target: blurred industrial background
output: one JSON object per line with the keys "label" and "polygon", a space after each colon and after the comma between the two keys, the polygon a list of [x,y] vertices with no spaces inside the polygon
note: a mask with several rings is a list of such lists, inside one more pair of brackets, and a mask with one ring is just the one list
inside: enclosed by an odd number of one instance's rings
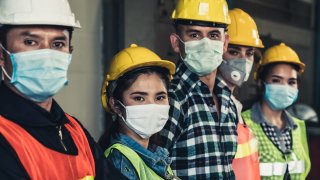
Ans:
{"label": "blurred industrial background", "polygon": [[[67,112],[77,117],[91,133],[97,141],[104,129],[105,120],[108,116],[102,108],[100,101],[100,90],[104,74],[112,56],[125,47],[132,43],[147,47],[159,54],[162,58],[174,61],[178,58],[173,53],[169,40],[169,35],[173,30],[170,19],[175,0],[69,0],[72,10],[80,21],[82,29],[76,30],[73,39],[74,52],[73,59],[68,76],[70,82],[68,87],[63,89],[55,98]],[[229,8],[240,8],[249,13],[254,19],[258,27],[259,32],[264,44],[267,48],[280,42],[284,42],[295,50],[306,65],[306,71],[300,78],[298,103],[303,103],[313,108],[319,115],[320,111],[320,1],[314,0],[228,0]],[[312,169],[308,179],[319,179],[320,173],[318,169],[320,165],[320,127],[319,122],[307,122],[309,144],[312,163]],[[246,102],[254,97],[256,93],[255,83],[252,78],[236,93],[240,100]]]}

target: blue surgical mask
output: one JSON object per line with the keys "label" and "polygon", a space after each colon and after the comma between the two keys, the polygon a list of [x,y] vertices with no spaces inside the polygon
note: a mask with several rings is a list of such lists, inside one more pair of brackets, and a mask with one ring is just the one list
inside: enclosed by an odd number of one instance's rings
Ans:
{"label": "blue surgical mask", "polygon": [[267,103],[270,107],[271,109],[276,110],[281,110],[285,109],[294,103],[298,97],[298,89],[296,88],[291,87],[287,85],[275,84],[265,84],[265,92],[264,97]]}
{"label": "blue surgical mask", "polygon": [[223,59],[222,58],[223,52],[224,42],[216,40],[211,40],[207,38],[206,37],[200,40],[190,41],[184,42],[178,37],[179,40],[183,43],[184,43],[186,56],[184,59],[184,62],[190,71],[197,74],[199,76],[204,76],[209,74],[215,70],[217,69],[217,68],[221,63]]}
{"label": "blue surgical mask", "polygon": [[68,84],[67,77],[67,73],[68,67],[71,61],[72,56],[71,54],[49,49],[34,50],[30,51],[15,53],[11,53],[8,51],[0,44],[1,48],[10,55],[12,66],[12,76],[10,77],[7,73],[3,67],[2,68],[3,72],[7,77],[12,85],[21,93],[27,98],[36,102],[42,102],[53,96],[63,87]]}

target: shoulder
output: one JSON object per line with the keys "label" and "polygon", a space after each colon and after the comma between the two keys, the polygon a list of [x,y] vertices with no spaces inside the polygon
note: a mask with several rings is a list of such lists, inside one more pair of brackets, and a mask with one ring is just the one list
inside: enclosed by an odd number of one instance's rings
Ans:
{"label": "shoulder", "polygon": [[113,149],[110,153],[108,157],[107,158],[108,162],[113,165],[114,168],[116,169],[123,175],[129,179],[138,179],[138,177],[135,169],[131,162],[118,150],[117,149]]}
{"label": "shoulder", "polygon": [[241,115],[243,119],[243,120],[245,123],[246,124],[250,126],[253,122],[254,123],[251,116],[252,112],[252,110],[250,109],[247,110],[241,113]]}

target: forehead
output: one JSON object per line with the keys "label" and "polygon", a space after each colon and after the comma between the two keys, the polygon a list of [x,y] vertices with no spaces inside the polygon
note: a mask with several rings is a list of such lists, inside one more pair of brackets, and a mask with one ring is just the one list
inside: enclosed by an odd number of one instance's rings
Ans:
{"label": "forehead", "polygon": [[9,40],[12,38],[21,37],[19,36],[35,35],[40,37],[43,36],[54,36],[52,37],[59,36],[65,36],[68,40],[70,36],[69,30],[70,31],[67,27],[57,26],[43,26],[29,25],[27,26],[14,26],[10,27],[7,33],[7,39]]}
{"label": "forehead", "polygon": [[278,75],[284,77],[295,77],[293,78],[297,77],[297,71],[294,67],[294,66],[291,65],[286,63],[280,63],[282,64],[277,64],[272,67],[270,71],[269,76],[276,75]]}
{"label": "forehead", "polygon": [[161,88],[165,88],[165,85],[163,81],[158,74],[154,73],[150,73],[152,74],[143,74],[139,75],[128,90],[131,91],[137,91],[137,90],[146,92],[149,91],[160,90],[164,90]]}

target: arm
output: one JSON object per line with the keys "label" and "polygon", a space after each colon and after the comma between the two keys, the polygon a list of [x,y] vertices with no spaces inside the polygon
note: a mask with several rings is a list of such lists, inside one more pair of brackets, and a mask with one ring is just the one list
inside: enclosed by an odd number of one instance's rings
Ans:
{"label": "arm", "polygon": [[0,167],[0,179],[19,179],[21,180],[26,179],[30,179],[26,171],[20,161],[17,155],[13,149],[7,141],[1,134],[0,137],[0,152],[1,156]]}

